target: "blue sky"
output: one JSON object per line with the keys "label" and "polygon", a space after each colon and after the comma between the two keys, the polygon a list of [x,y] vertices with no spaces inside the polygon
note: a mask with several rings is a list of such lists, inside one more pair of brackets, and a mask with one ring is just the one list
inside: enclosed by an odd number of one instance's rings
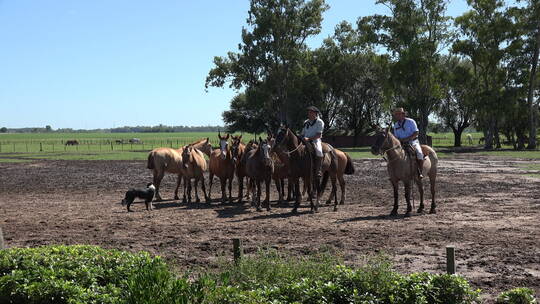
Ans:
{"label": "blue sky", "polygon": [[[42,127],[86,129],[142,125],[222,125],[221,115],[236,92],[230,89],[212,88],[205,92],[204,82],[214,56],[223,56],[229,51],[236,51],[249,6],[249,0],[150,1],[130,0],[0,0],[0,127]],[[310,46],[316,47],[333,32],[335,25],[344,20],[353,22],[360,16],[388,12],[384,6],[374,4],[376,0],[326,0],[330,7],[324,16],[323,29],[320,35],[309,40]],[[449,15],[459,15],[468,9],[464,0],[451,0]]]}

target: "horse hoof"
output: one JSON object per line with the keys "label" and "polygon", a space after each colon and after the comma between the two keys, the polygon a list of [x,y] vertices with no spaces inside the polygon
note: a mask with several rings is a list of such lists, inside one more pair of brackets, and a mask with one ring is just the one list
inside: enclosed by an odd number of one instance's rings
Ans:
{"label": "horse hoof", "polygon": [[182,201],[182,203],[187,203],[187,199],[185,198],[183,198]]}
{"label": "horse hoof", "polygon": [[390,214],[390,216],[397,216],[398,214],[397,210],[392,210]]}
{"label": "horse hoof", "polygon": [[338,211],[337,207],[334,207],[333,211],[336,212]]}
{"label": "horse hoof", "polygon": [[338,204],[343,205],[344,205],[344,201],[342,201]]}
{"label": "horse hoof", "polygon": [[296,208],[295,208],[293,209],[292,209],[291,213],[294,214],[298,214],[298,212]]}
{"label": "horse hoof", "polygon": [[429,213],[432,214],[436,214],[436,210],[435,209],[431,209]]}
{"label": "horse hoof", "polygon": [[196,203],[200,203],[200,199],[198,197],[196,200]]}
{"label": "horse hoof", "polygon": [[422,212],[423,214],[423,208],[419,208],[417,211],[417,213],[421,214]]}
{"label": "horse hoof", "polygon": [[329,200],[325,202],[327,204],[325,205],[330,205],[331,203],[331,201]]}
{"label": "horse hoof", "polygon": [[411,217],[411,212],[409,211],[407,212],[406,212],[404,216],[407,217]]}
{"label": "horse hoof", "polygon": [[267,211],[271,211],[271,208],[269,207],[268,206]]}
{"label": "horse hoof", "polygon": [[261,208],[257,207],[256,211],[259,212],[263,211],[262,210]]}
{"label": "horse hoof", "polygon": [[174,200],[179,200],[179,198],[180,197],[176,196],[175,195]]}

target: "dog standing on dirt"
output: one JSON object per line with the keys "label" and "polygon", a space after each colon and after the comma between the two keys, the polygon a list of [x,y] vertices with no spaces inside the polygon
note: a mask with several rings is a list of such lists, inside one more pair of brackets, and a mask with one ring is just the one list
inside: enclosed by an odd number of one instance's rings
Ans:
{"label": "dog standing on dirt", "polygon": [[149,212],[153,208],[152,201],[153,200],[156,188],[152,183],[149,183],[145,189],[131,189],[126,192],[125,197],[122,201],[122,206],[127,204],[127,208],[128,212],[131,212],[130,206],[136,198],[140,198],[145,200],[146,208]]}

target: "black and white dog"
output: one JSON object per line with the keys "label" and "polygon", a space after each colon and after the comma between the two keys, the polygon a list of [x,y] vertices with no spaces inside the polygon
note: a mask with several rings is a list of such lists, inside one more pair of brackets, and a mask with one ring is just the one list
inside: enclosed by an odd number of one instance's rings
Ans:
{"label": "black and white dog", "polygon": [[149,183],[145,189],[131,189],[126,192],[125,197],[122,201],[122,205],[123,205],[127,204],[127,208],[128,212],[131,212],[130,206],[136,198],[140,198],[145,200],[146,208],[148,210],[152,210],[153,204],[152,206],[152,201],[154,197],[155,191],[155,186],[151,183]]}

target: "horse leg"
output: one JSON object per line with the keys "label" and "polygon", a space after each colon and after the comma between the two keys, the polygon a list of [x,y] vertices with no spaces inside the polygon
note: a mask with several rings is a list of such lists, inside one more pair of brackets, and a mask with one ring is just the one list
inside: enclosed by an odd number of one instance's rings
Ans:
{"label": "horse leg", "polygon": [[252,186],[253,186],[251,180],[251,178],[247,177],[246,178],[247,189],[246,192],[246,200],[251,200]]}
{"label": "horse leg", "polygon": [[393,181],[392,179],[391,183],[392,182],[394,198],[394,205],[390,215],[393,216],[397,215],[398,213],[398,209],[399,187],[398,181]]}
{"label": "horse leg", "polygon": [[243,177],[238,177],[239,188],[238,195],[238,203],[242,203],[243,201]]}
{"label": "horse leg", "polygon": [[182,176],[180,173],[178,176],[177,183],[174,194],[174,200],[179,200],[178,192],[180,185],[182,181]]}
{"label": "horse leg", "polygon": [[300,192],[299,179],[294,179],[293,184],[294,189],[293,192],[295,196],[295,203],[293,208],[292,213],[295,214],[298,212],[297,210],[300,204],[301,197],[300,196]]}
{"label": "horse leg", "polygon": [[228,180],[228,184],[229,196],[229,203],[233,203],[232,190],[232,182],[233,176],[230,176]]}
{"label": "horse leg", "polygon": [[164,176],[164,170],[161,172],[156,171],[158,170],[154,170],[153,173],[153,183],[156,188],[155,199],[156,197],[155,201],[162,201],[162,199],[159,192],[160,184]]}
{"label": "horse leg", "polygon": [[[334,175],[331,176],[332,189],[328,198],[326,202],[327,206],[328,205],[331,203],[332,197],[336,188],[336,176]],[[321,195],[322,197],[322,193],[321,191]],[[337,202],[336,203],[337,205]]]}
{"label": "horse leg", "polygon": [[271,210],[270,201],[270,190],[271,178],[267,178],[266,180],[265,178],[266,194],[265,203],[267,207],[266,206],[267,211],[269,211]]}
{"label": "horse leg", "polygon": [[[339,184],[340,184],[341,194],[341,199],[339,204],[342,205],[344,205],[346,193],[346,184],[344,179],[343,174],[337,176]],[[336,194],[337,196],[337,193]]]}
{"label": "horse leg", "polygon": [[287,199],[285,200],[290,201],[293,199],[291,194],[292,194],[294,190],[293,187],[292,182],[291,184],[291,179],[289,178],[288,177],[287,184],[288,182],[287,187],[288,192],[287,195]]}
{"label": "horse leg", "polygon": [[191,195],[192,187],[191,182],[191,178],[187,177],[186,176],[187,186],[187,190],[188,202],[191,202],[191,197],[192,199]]}
{"label": "horse leg", "polygon": [[436,190],[436,173],[432,173],[431,175],[430,173],[430,188],[431,192],[432,200],[430,211],[429,213],[431,214],[435,214],[436,212],[436,204],[435,200]]}
{"label": "horse leg", "polygon": [[221,202],[222,204],[226,203],[227,198],[226,197],[226,178],[224,178],[220,177],[220,182],[222,195]]}
{"label": "horse leg", "polygon": [[405,216],[410,216],[411,212],[412,212],[411,197],[411,181],[406,181],[408,182],[404,182],[405,194],[406,202],[407,204],[407,208]]}
{"label": "horse leg", "polygon": [[331,181],[332,181],[332,189],[329,199],[330,201],[333,194],[334,197],[334,211],[337,211],[338,200],[337,197],[337,184],[336,180],[337,180],[336,176],[334,176]]}
{"label": "horse leg", "polygon": [[257,192],[256,197],[256,210],[258,211],[262,211],[261,207],[261,182],[258,178],[255,183],[256,183]]}
{"label": "horse leg", "polygon": [[416,179],[416,183],[418,188],[420,199],[420,203],[417,213],[422,213],[424,208],[424,196],[423,185],[423,181],[420,179]]}
{"label": "horse leg", "polygon": [[210,203],[211,203],[211,193],[213,181],[214,174],[211,171],[209,174],[209,189],[207,193],[207,202]]}
{"label": "horse leg", "polygon": [[251,177],[249,180],[249,186],[251,193],[251,205],[252,207],[256,206],[257,202],[256,201],[257,196],[256,193],[256,184],[255,186],[254,181]]}
{"label": "horse leg", "polygon": [[[186,195],[187,183],[186,178],[183,178],[183,197],[182,201],[183,203],[187,203]],[[176,186],[179,186],[180,181],[178,181],[178,185]]]}
{"label": "horse leg", "polygon": [[283,200],[283,195],[281,181],[282,183],[282,180],[275,178],[277,179],[274,179],[275,184],[278,194],[278,205],[281,205]]}
{"label": "horse leg", "polygon": [[201,172],[200,180],[201,178],[201,185],[205,199],[206,202],[209,203],[210,203],[210,200],[208,195],[207,194],[205,186],[204,176]]}
{"label": "horse leg", "polygon": [[199,180],[196,176],[194,180],[195,197],[197,203],[201,202],[200,201],[200,199],[198,195],[198,184]]}

